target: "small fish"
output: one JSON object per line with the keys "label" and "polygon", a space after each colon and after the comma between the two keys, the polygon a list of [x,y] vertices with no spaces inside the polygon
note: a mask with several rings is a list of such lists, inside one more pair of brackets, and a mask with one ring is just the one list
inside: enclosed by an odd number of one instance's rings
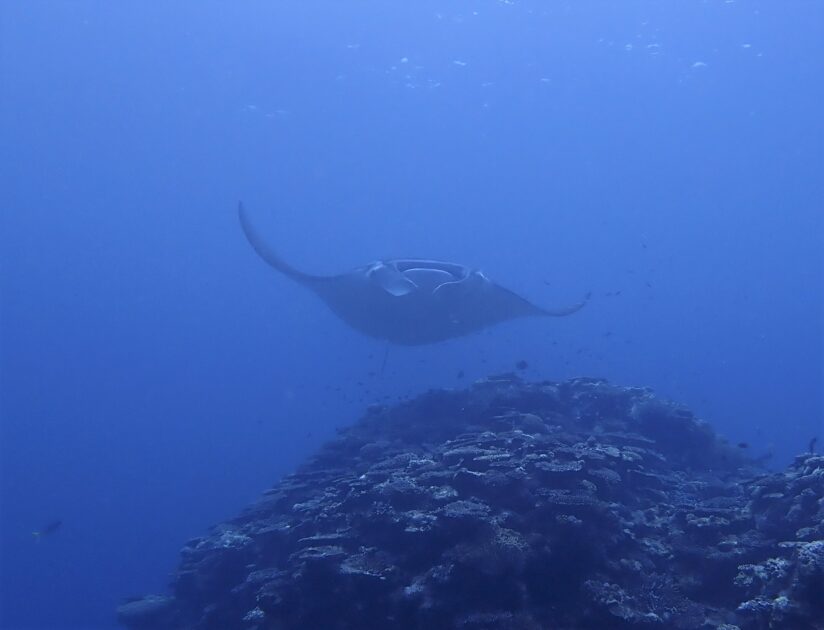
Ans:
{"label": "small fish", "polygon": [[744,441],[737,443],[737,447],[743,449],[749,448],[749,444],[746,442],[742,442]]}
{"label": "small fish", "polygon": [[519,370],[526,370],[529,366],[528,362],[524,360],[520,360],[517,362],[515,367]]}
{"label": "small fish", "polygon": [[41,530],[32,532],[32,534],[38,542],[42,537],[50,535],[56,532],[62,525],[62,520],[56,520],[49,523],[44,527]]}
{"label": "small fish", "polygon": [[457,374],[456,378],[460,379],[463,378],[465,374],[463,370],[459,370]]}

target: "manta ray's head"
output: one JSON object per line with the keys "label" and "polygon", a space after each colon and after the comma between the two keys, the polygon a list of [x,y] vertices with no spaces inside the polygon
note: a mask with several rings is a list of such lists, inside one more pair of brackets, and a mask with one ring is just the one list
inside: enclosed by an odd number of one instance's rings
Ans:
{"label": "manta ray's head", "polygon": [[450,285],[463,284],[467,285],[486,280],[482,273],[460,264],[421,259],[395,259],[371,263],[363,268],[363,272],[369,281],[395,297],[400,297],[415,293],[422,296],[435,294],[444,287]]}

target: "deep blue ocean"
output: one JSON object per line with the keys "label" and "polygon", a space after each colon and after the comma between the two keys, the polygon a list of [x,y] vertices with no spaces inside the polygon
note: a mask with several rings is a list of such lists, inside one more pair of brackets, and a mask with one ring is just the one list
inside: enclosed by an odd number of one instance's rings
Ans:
{"label": "deep blue ocean", "polygon": [[[126,597],[164,590],[183,543],[235,514],[371,405],[439,387],[456,387],[527,361],[524,378],[560,380],[581,375],[647,388],[686,405],[728,439],[781,468],[824,431],[822,304],[824,293],[824,3],[729,0],[589,2],[522,0],[113,3],[5,0],[0,12],[0,628],[115,628],[115,609]],[[338,273],[383,257],[426,257],[479,266],[490,278],[546,307],[567,305],[592,292],[586,309],[561,319],[521,319],[441,344],[390,348],[381,372],[386,345],[344,326],[316,297],[259,261],[242,234],[235,209],[241,199],[267,240],[294,266],[311,273]],[[57,520],[62,523],[50,535],[32,536]]]}

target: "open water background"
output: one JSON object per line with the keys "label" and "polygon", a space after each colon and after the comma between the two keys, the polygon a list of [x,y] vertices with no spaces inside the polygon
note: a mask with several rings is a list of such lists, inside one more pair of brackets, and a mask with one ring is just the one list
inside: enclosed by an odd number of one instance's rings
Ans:
{"label": "open water background", "polygon": [[[782,467],[822,431],[822,224],[824,205],[824,4],[810,1],[561,2],[523,1],[91,2],[6,0],[0,11],[0,628],[116,628],[114,610],[124,597],[163,590],[183,542],[235,513],[373,402],[386,402],[433,387],[455,387],[526,360],[528,378],[604,377],[620,385],[647,386],[688,406],[734,442]],[[477,265],[495,280],[550,308],[594,293],[589,307],[569,319],[515,321],[480,334],[434,346],[391,349],[383,375],[378,374],[385,346],[345,328],[316,298],[260,263],[243,238],[234,212],[239,198],[286,260],[312,273],[335,273],[382,257],[430,257]],[[56,518],[64,524],[38,543],[30,534]]]}

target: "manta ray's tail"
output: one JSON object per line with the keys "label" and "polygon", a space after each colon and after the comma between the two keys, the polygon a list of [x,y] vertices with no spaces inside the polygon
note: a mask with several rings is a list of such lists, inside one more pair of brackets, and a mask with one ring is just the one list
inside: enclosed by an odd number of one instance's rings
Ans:
{"label": "manta ray's tail", "polygon": [[252,246],[259,256],[272,267],[296,281],[303,283],[310,283],[321,279],[320,277],[307,274],[296,269],[287,263],[274,252],[253,227],[249,219],[242,201],[238,206],[239,219],[245,235]]}

